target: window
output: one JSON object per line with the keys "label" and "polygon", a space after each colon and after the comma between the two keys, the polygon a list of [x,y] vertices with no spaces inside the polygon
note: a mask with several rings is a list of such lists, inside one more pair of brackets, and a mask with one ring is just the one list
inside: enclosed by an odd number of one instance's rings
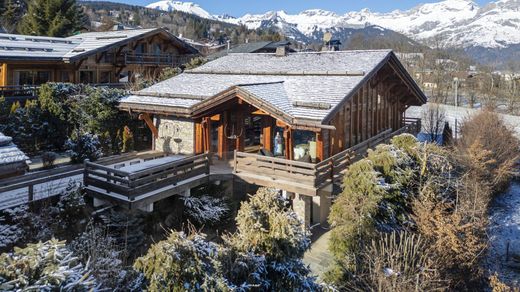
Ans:
{"label": "window", "polygon": [[80,71],[80,77],[79,79],[80,83],[88,84],[91,83],[95,83],[94,72],[95,71]]}
{"label": "window", "polygon": [[70,79],[70,72],[68,71],[61,71],[61,82],[68,82],[72,81]]}
{"label": "window", "polygon": [[294,149],[294,160],[303,159],[305,155],[309,155],[311,161],[315,161],[316,157],[316,133],[309,131],[293,131]]}
{"label": "window", "polygon": [[100,73],[99,82],[100,83],[111,83],[112,72],[110,71],[103,71]]}
{"label": "window", "polygon": [[16,71],[15,74],[16,84],[19,85],[32,85],[34,84],[33,75],[34,75],[32,71]]}
{"label": "window", "polygon": [[51,73],[48,71],[37,71],[35,75],[34,76],[34,84],[36,85],[40,85],[49,82],[50,80]]}
{"label": "window", "polygon": [[159,44],[153,44],[153,52],[155,55],[159,55],[163,53],[162,52],[161,45]]}
{"label": "window", "polygon": [[146,44],[144,43],[139,44],[136,48],[135,51],[136,54],[142,54],[146,53]]}
{"label": "window", "polygon": [[51,81],[51,72],[49,71],[38,71],[29,70],[25,71],[15,71],[15,81],[17,85],[40,85],[45,83]]}

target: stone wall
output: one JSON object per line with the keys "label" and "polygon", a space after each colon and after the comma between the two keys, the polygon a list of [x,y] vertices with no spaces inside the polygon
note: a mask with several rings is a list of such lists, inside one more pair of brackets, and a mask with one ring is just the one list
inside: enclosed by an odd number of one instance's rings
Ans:
{"label": "stone wall", "polygon": [[160,116],[155,118],[154,124],[157,125],[159,137],[155,140],[155,150],[169,153],[180,154],[194,154],[195,146],[195,127],[194,122],[188,119]]}

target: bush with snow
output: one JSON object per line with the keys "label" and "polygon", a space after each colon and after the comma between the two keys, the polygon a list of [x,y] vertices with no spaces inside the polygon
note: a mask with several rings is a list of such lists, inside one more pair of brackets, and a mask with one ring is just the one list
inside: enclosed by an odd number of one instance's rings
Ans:
{"label": "bush with snow", "polygon": [[225,237],[223,245],[206,241],[204,235],[193,231],[187,235],[182,232],[173,232],[167,239],[152,246],[146,255],[136,260],[134,267],[144,274],[149,283],[149,289],[153,291],[163,290],[174,291],[320,291],[321,287],[315,282],[315,278],[310,275],[310,270],[302,261],[303,254],[310,246],[309,234],[301,220],[290,208],[286,201],[274,190],[262,188],[248,201],[242,204],[236,219],[238,228],[237,232]]}
{"label": "bush with snow", "polygon": [[66,151],[70,154],[72,163],[81,163],[87,159],[94,161],[101,157],[103,153],[102,152],[101,144],[97,135],[86,133],[88,134],[79,135],[66,141],[65,147],[69,150]]}
{"label": "bush with snow", "polygon": [[181,196],[181,199],[184,203],[184,212],[187,217],[195,223],[200,224],[215,224],[223,220],[228,214],[230,210],[228,205],[224,199],[212,197],[208,195],[203,195],[198,197],[194,196]]}
{"label": "bush with snow", "polygon": [[97,287],[96,281],[90,274],[88,267],[84,267],[75,255],[65,246],[65,242],[53,239],[43,243],[28,244],[26,248],[16,248],[12,253],[5,253],[0,255],[0,290],[5,291],[21,290],[42,291],[88,291]]}

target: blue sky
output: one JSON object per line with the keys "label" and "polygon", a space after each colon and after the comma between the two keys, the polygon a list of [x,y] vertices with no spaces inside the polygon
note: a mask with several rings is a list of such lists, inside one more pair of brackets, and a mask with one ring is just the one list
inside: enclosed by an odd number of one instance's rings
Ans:
{"label": "blue sky", "polygon": [[[203,8],[212,14],[222,14],[227,13],[234,16],[241,16],[246,13],[262,13],[271,10],[284,10],[289,13],[296,13],[307,9],[318,8],[333,11],[340,14],[350,11],[358,10],[366,8],[376,12],[386,12],[398,9],[404,10],[409,9],[421,3],[430,2],[439,2],[434,0],[339,0],[321,0],[319,1],[313,0],[249,0],[188,0],[184,2],[193,2],[198,4]],[[145,5],[159,0],[111,0],[124,3],[140,5]],[[473,0],[481,6],[491,1],[481,0]]]}

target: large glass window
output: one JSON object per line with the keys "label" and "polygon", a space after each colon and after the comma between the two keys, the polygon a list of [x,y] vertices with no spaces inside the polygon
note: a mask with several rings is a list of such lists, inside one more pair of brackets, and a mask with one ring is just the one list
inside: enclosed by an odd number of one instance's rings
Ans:
{"label": "large glass window", "polygon": [[91,83],[95,83],[95,76],[94,71],[80,71],[80,83],[88,84]]}
{"label": "large glass window", "polygon": [[19,85],[33,85],[34,83],[34,75],[32,71],[16,71],[15,74],[16,84]]}
{"label": "large glass window", "polygon": [[35,75],[34,84],[36,85],[40,85],[49,82],[51,77],[51,73],[48,71],[37,71]]}
{"label": "large glass window", "polygon": [[48,82],[51,81],[51,72],[49,71],[42,71],[26,70],[22,70],[20,71],[16,71],[15,74],[15,81],[17,85],[40,85]]}
{"label": "large glass window", "polygon": [[101,73],[100,71],[99,83],[111,83],[111,79],[112,73],[111,71],[102,71]]}
{"label": "large glass window", "polygon": [[305,162],[312,162],[316,161],[316,133],[311,131],[293,131],[294,143],[294,160],[305,160]]}
{"label": "large glass window", "polygon": [[273,142],[274,148],[274,154],[276,157],[285,156],[285,143],[283,135],[283,128],[279,127],[276,127],[274,131]]}

